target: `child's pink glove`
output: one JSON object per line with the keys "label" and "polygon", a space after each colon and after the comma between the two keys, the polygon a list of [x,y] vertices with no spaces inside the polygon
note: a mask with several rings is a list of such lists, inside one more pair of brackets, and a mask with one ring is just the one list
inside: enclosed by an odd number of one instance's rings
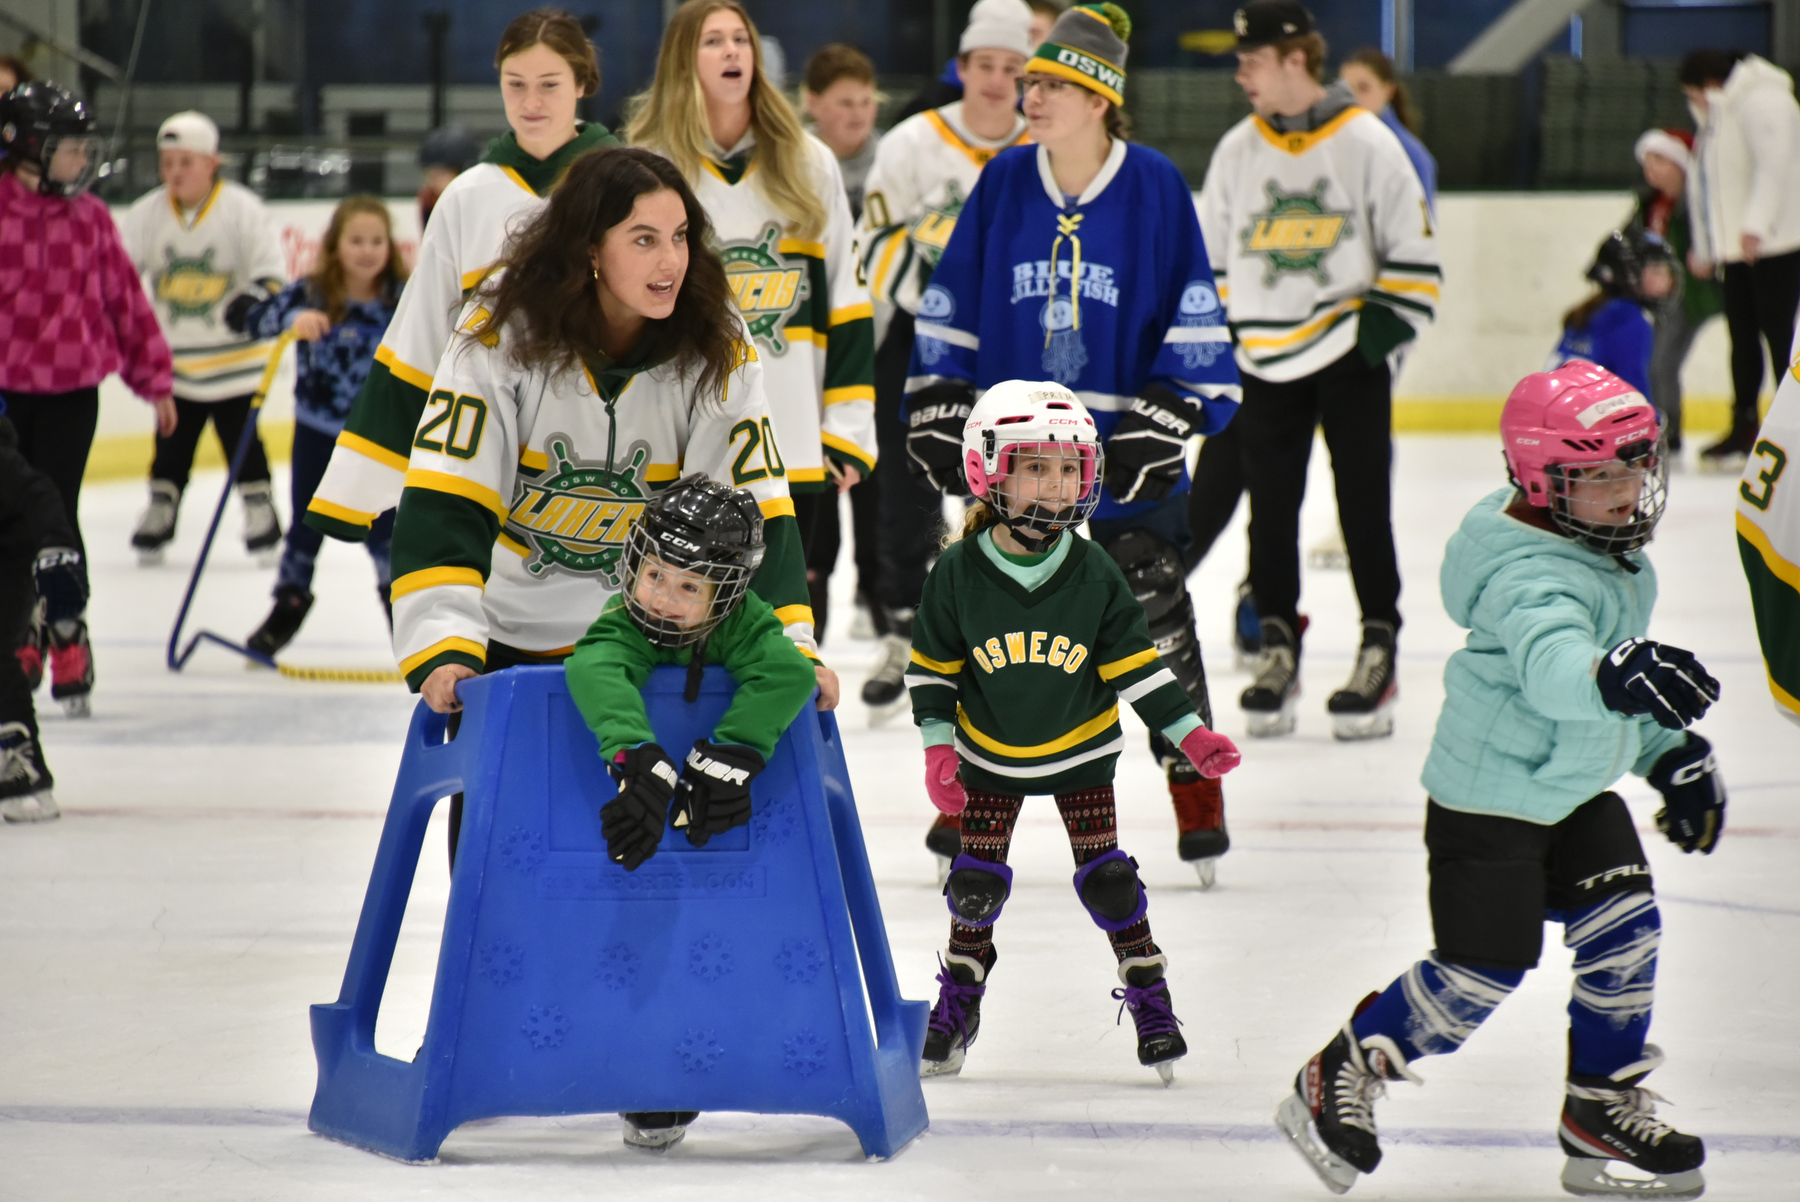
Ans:
{"label": "child's pink glove", "polygon": [[1180,747],[1204,778],[1219,778],[1236,767],[1241,763],[1241,753],[1227,736],[1214,732],[1203,725],[1195,728],[1180,742]]}
{"label": "child's pink glove", "polygon": [[961,814],[966,806],[966,792],[957,777],[959,759],[952,745],[940,744],[926,748],[926,787],[931,800],[940,811],[949,815]]}

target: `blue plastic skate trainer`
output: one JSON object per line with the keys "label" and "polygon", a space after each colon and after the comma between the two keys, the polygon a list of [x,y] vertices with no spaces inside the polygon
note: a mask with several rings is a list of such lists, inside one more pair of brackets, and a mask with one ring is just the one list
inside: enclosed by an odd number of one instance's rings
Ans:
{"label": "blue plastic skate trainer", "polygon": [[[928,1121],[918,1073],[928,1006],[901,999],[834,718],[805,708],[753,785],[753,821],[695,849],[671,829],[654,857],[633,874],[605,858],[597,808],[617,793],[557,667],[514,669],[463,682],[461,733],[446,743],[446,719],[421,703],[414,715],[339,999],[310,1009],[319,1078],[308,1126],[325,1136],[409,1162],[429,1162],[457,1125],[483,1117],[682,1110],[809,1114],[837,1118],[852,1128],[869,1158],[889,1158],[924,1130]],[[432,807],[460,789],[465,803],[425,1040],[410,1064],[375,1052],[376,1018]],[[734,690],[728,673],[713,667],[695,704],[683,702],[684,669],[657,669],[644,694],[657,739],[676,759],[715,727]]]}

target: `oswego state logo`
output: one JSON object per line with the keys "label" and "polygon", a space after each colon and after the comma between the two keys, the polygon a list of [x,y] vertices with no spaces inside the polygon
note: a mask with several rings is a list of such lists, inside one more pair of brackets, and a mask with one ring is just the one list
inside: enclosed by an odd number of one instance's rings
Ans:
{"label": "oswego state logo", "polygon": [[575,458],[570,437],[557,432],[548,438],[549,467],[534,480],[522,472],[505,532],[532,552],[525,569],[537,577],[558,569],[576,575],[599,575],[612,590],[623,587],[622,559],[626,533],[641,513],[652,491],[645,476],[651,448],[641,440],[627,449],[626,461],[620,468]]}
{"label": "oswego state logo", "polygon": [[726,244],[720,251],[732,293],[753,337],[765,341],[772,353],[782,355],[788,347],[783,334],[786,324],[810,292],[803,267],[789,265],[779,254],[780,226],[770,223],[755,242]]}
{"label": "oswego state logo", "polygon": [[216,272],[212,267],[213,249],[209,249],[198,258],[179,257],[171,250],[165,251],[166,267],[156,276],[155,289],[157,299],[166,305],[172,318],[195,317],[210,319],[214,308],[226,295],[232,282],[232,274]]}
{"label": "oswego state logo", "polygon": [[1283,193],[1273,180],[1264,185],[1271,205],[1265,213],[1255,217],[1251,226],[1240,237],[1247,252],[1265,256],[1267,264],[1264,285],[1273,285],[1281,273],[1310,273],[1320,285],[1331,281],[1322,261],[1341,241],[1353,233],[1348,224],[1349,213],[1328,211],[1323,200],[1329,182],[1321,177],[1309,192]]}
{"label": "oswego state logo", "polygon": [[908,232],[908,237],[913,244],[920,259],[928,269],[935,269],[954,230],[957,219],[967,200],[954,180],[947,184],[947,196],[943,204],[924,213]]}

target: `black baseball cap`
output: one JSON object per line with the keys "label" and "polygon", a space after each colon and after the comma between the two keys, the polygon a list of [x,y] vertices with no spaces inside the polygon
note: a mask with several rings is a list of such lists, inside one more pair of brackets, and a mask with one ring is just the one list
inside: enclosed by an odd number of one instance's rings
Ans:
{"label": "black baseball cap", "polygon": [[1252,0],[1234,12],[1234,28],[1238,39],[1237,50],[1251,50],[1312,32],[1316,26],[1312,14],[1296,0]]}

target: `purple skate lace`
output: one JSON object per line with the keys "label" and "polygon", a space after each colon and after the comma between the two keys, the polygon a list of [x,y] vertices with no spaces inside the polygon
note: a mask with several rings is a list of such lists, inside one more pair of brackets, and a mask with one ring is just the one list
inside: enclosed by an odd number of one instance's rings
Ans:
{"label": "purple skate lace", "polygon": [[964,1048],[968,1045],[964,1001],[981,998],[986,990],[984,985],[964,985],[958,982],[940,959],[940,970],[936,978],[940,986],[940,996],[931,1013],[928,1024],[929,1028],[960,1037]]}
{"label": "purple skate lace", "polygon": [[1139,1040],[1151,1036],[1175,1034],[1179,1023],[1172,1011],[1165,981],[1159,979],[1146,987],[1127,986],[1113,990],[1111,996],[1116,1000],[1122,1000],[1119,1016],[1120,1022],[1126,1007],[1132,1012]]}

